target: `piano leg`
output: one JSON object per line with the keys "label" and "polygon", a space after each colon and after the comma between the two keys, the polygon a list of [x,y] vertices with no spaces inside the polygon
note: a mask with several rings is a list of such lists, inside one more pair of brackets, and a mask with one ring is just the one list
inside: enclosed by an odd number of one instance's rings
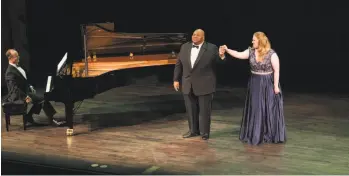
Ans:
{"label": "piano leg", "polygon": [[67,132],[66,130],[66,135],[71,136],[73,135],[73,111],[74,103],[72,102],[67,102],[69,103],[65,103],[65,110],[66,120],[68,127]]}

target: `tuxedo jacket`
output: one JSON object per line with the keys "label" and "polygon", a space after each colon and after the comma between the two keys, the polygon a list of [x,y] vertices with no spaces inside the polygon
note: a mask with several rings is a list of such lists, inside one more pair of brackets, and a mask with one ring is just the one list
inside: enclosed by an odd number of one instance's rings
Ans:
{"label": "tuxedo jacket", "polygon": [[209,94],[215,92],[216,88],[216,65],[220,62],[224,62],[219,56],[219,51],[217,46],[208,42],[204,42],[201,47],[198,55],[192,68],[191,63],[191,51],[193,44],[192,42],[188,42],[183,44],[178,55],[177,61],[175,65],[173,81],[181,81],[182,90],[183,94],[189,94],[191,89],[196,96]]}
{"label": "tuxedo jacket", "polygon": [[18,70],[18,69],[11,65],[9,65],[7,69],[5,74],[5,78],[7,85],[8,90],[8,94],[4,101],[11,102],[13,102],[19,100],[25,100],[26,96],[27,96],[29,91],[30,91],[30,85],[29,85],[27,80]]}

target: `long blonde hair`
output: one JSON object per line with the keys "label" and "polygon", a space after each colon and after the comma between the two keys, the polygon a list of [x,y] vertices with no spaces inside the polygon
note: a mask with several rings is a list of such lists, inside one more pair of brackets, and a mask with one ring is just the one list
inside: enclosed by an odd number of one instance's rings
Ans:
{"label": "long blonde hair", "polygon": [[258,46],[259,46],[257,50],[258,55],[261,60],[264,60],[265,55],[266,55],[271,48],[271,44],[268,38],[265,34],[266,33],[260,32],[255,32],[253,35],[257,38],[259,42],[258,41]]}

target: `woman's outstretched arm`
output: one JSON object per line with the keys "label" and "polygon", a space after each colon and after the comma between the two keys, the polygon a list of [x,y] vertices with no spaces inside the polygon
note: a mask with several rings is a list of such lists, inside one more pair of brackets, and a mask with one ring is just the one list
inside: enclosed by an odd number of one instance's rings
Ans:
{"label": "woman's outstretched arm", "polygon": [[248,59],[249,57],[249,49],[244,50],[246,51],[240,52],[230,49],[227,49],[229,48],[225,45],[222,46],[228,54],[235,58],[240,59]]}

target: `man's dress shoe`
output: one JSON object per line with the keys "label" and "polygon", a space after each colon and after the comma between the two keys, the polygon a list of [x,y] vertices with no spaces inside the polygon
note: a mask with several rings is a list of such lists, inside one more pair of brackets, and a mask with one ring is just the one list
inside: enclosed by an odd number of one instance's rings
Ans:
{"label": "man's dress shoe", "polygon": [[207,134],[203,134],[202,137],[203,140],[208,140],[209,139],[209,135]]}
{"label": "man's dress shoe", "polygon": [[199,134],[189,132],[185,134],[184,133],[183,138],[188,138],[192,137],[199,136]]}

